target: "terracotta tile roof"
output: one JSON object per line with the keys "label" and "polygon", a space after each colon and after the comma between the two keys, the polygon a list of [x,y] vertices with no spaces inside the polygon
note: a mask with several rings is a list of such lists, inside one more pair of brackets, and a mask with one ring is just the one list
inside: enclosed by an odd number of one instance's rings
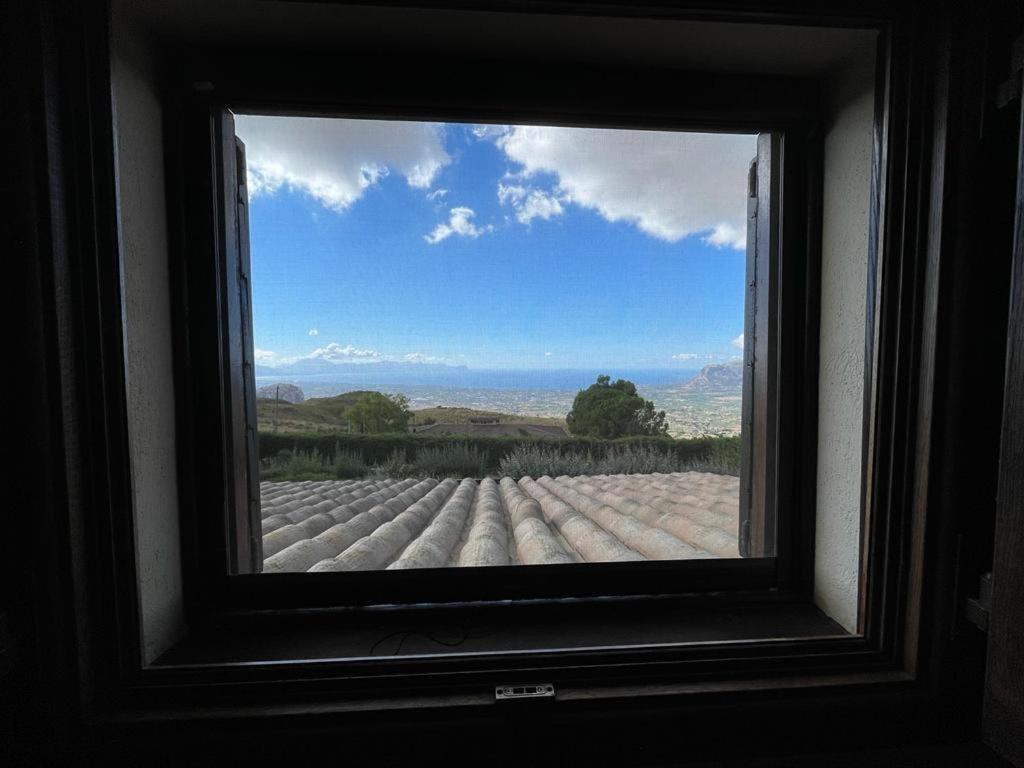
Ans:
{"label": "terracotta tile roof", "polygon": [[444,480],[424,479],[261,483],[264,572],[328,571],[608,561],[737,557],[738,479],[732,476],[689,472],[668,474],[561,477]]}

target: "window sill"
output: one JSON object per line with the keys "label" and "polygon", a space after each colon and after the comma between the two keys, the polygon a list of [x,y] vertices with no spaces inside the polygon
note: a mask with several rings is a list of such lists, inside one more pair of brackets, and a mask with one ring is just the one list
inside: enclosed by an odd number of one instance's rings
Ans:
{"label": "window sill", "polygon": [[[851,636],[807,602],[775,595],[721,596],[714,598],[662,598],[406,608],[384,608],[338,611],[280,611],[229,615],[194,631],[135,678],[122,705],[108,712],[108,722],[215,720],[226,717],[329,716],[340,713],[476,711],[544,711],[564,711],[603,699],[613,706],[636,707],[640,698],[656,706],[679,696],[695,705],[710,698],[754,695],[756,700],[807,691],[861,690],[904,695],[913,678],[871,648],[862,637]],[[495,700],[495,685],[550,682],[555,688],[555,698],[508,702]]]}
{"label": "window sill", "polygon": [[492,659],[555,657],[575,658],[625,654],[651,655],[660,652],[706,650],[732,645],[856,639],[806,601],[754,595],[719,599],[669,598],[575,600],[452,606],[384,607],[354,610],[272,611],[227,615],[191,632],[182,642],[159,658],[150,669],[157,670],[243,666],[318,665],[360,666],[372,674],[373,666]]}

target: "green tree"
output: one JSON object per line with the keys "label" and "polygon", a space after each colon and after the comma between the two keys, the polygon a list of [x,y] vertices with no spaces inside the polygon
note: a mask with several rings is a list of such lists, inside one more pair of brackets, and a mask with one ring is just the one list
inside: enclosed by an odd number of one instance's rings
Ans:
{"label": "green tree", "polygon": [[667,425],[665,411],[656,411],[652,402],[643,399],[636,393],[636,386],[632,382],[620,379],[612,383],[609,376],[601,374],[593,385],[579,392],[566,419],[569,430],[573,435],[607,438],[638,435],[667,435]]}
{"label": "green tree", "polygon": [[362,433],[386,433],[405,432],[412,414],[408,407],[408,399],[403,395],[386,395],[376,392],[368,392],[360,397],[356,404],[350,408],[346,415],[354,431]]}

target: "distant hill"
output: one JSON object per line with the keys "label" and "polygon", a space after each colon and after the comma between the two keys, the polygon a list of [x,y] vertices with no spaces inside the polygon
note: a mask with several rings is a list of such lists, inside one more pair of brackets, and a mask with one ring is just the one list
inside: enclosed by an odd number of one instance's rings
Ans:
{"label": "distant hill", "polygon": [[566,427],[552,424],[538,424],[522,422],[505,422],[503,423],[438,423],[426,426],[416,427],[412,430],[418,434],[445,435],[460,437],[493,437],[502,436],[558,438],[567,437]]}
{"label": "distant hill", "polygon": [[279,400],[294,404],[303,402],[305,399],[304,391],[296,385],[288,383],[277,383],[261,387],[256,390],[256,398],[261,399]]}
{"label": "distant hill", "polygon": [[414,411],[411,431],[435,435],[446,434],[461,436],[513,436],[564,437],[568,434],[564,418],[526,416],[479,410],[464,407],[437,406]]}
{"label": "distant hill", "polygon": [[263,431],[282,431],[286,432],[307,431],[348,431],[348,424],[346,414],[367,391],[354,391],[327,398],[310,398],[298,403],[294,403],[266,398],[257,398],[257,418],[258,428]]}
{"label": "distant hill", "polygon": [[545,425],[561,427],[565,426],[565,418],[530,416],[526,416],[454,406],[434,406],[413,411],[414,415],[413,425],[428,425],[433,423],[444,424],[524,424]]}
{"label": "distant hill", "polygon": [[[543,436],[565,436],[565,423],[563,419],[514,415],[456,407],[437,406],[413,411],[412,431],[424,431],[434,434],[470,435],[477,434],[500,434],[519,435],[523,432]],[[360,390],[324,398],[311,398],[295,403],[263,397],[257,398],[257,423],[260,431],[292,432],[348,432],[347,413],[367,391]],[[276,385],[269,385],[259,391],[273,390]]]}
{"label": "distant hill", "polygon": [[743,362],[738,360],[722,364],[714,364],[705,366],[695,377],[682,385],[681,390],[689,392],[712,393],[738,393],[742,391],[743,381]]}

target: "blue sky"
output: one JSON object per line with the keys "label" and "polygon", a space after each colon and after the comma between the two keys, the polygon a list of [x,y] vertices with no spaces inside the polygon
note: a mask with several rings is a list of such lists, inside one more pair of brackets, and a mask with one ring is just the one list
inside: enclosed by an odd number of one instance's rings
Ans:
{"label": "blue sky", "polygon": [[255,345],[258,362],[271,366],[305,357],[321,357],[339,362],[391,360],[450,363],[479,368],[692,368],[738,356],[742,343],[746,163],[754,156],[755,136],[738,136],[245,116],[237,118],[237,132],[246,143],[250,174],[250,234]]}

